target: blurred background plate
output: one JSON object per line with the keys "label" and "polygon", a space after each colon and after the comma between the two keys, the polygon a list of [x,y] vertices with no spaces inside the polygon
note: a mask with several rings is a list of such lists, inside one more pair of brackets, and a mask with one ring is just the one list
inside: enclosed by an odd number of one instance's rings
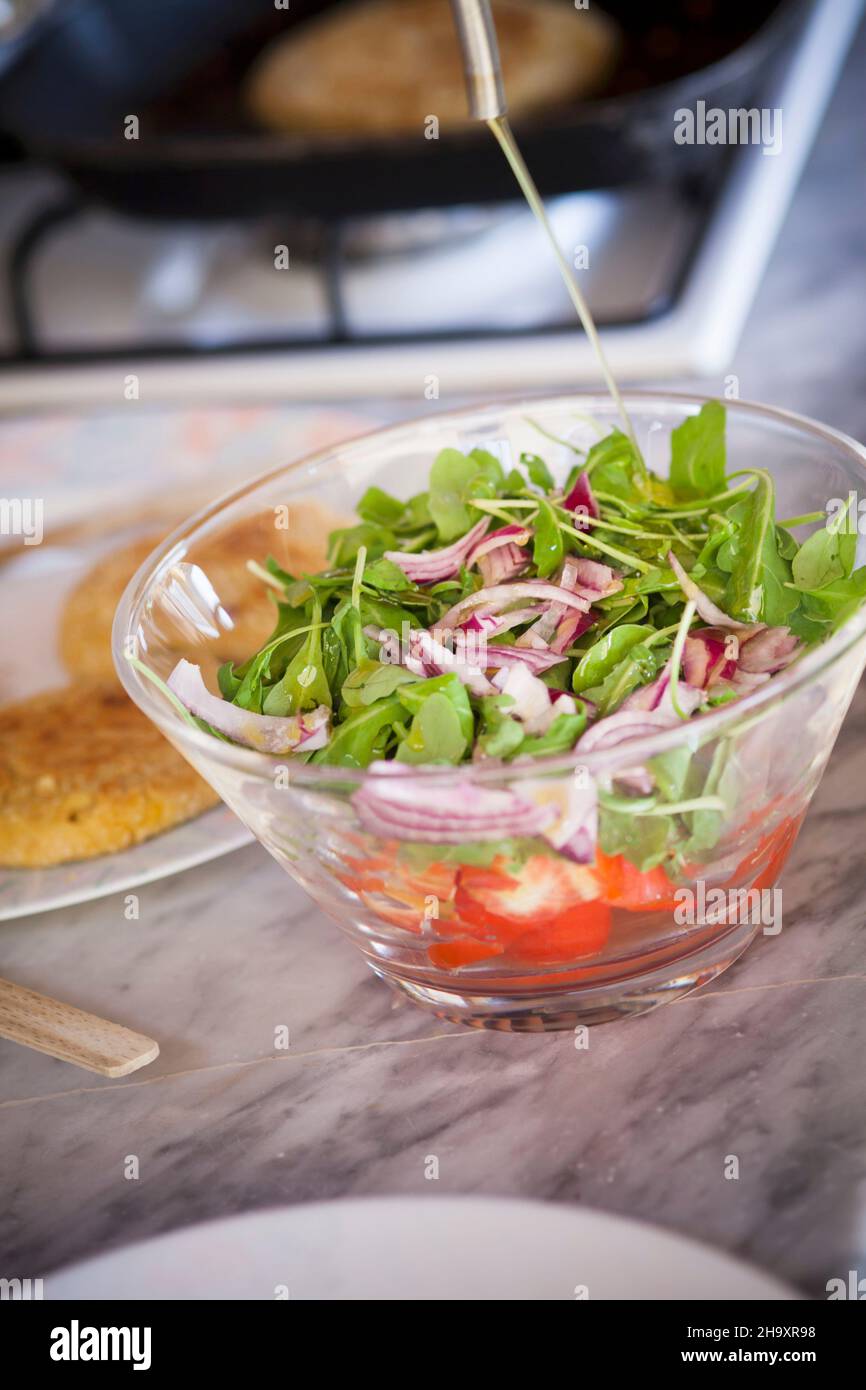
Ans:
{"label": "blurred background plate", "polygon": [[642,1300],[787,1300],[799,1296],[771,1277],[683,1237],[607,1213],[538,1202],[467,1197],[352,1200],[310,1204],[253,1213],[180,1231],[88,1261],[45,1278],[47,1299],[175,1300],[180,1299],[270,1300],[281,1298],[323,1300]]}

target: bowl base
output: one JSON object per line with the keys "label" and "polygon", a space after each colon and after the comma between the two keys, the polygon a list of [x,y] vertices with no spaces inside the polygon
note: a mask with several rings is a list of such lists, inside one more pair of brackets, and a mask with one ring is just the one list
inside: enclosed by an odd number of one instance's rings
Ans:
{"label": "bowl base", "polygon": [[727,969],[747,947],[760,928],[744,922],[707,947],[657,969],[603,983],[530,993],[525,987],[519,992],[481,992],[468,986],[462,990],[436,987],[383,970],[380,965],[368,962],[376,975],[428,1012],[445,1021],[469,1027],[528,1033],[569,1030],[647,1013],[709,983]]}

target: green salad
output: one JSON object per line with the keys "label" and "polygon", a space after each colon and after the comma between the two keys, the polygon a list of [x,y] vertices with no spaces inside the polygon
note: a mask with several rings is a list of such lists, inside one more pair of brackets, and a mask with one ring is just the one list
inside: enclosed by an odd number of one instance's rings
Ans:
{"label": "green salad", "polygon": [[[329,537],[329,567],[319,574],[288,575],[271,557],[255,565],[277,606],[274,633],[246,662],[219,670],[219,693],[208,691],[196,666],[181,661],[167,685],[189,717],[218,737],[314,763],[360,769],[379,763],[449,765],[495,760],[507,763],[604,748],[692,719],[753,692],[846,620],[866,597],[866,568],[854,569],[856,531],[842,511],[827,525],[823,513],[777,519],[772,476],[760,467],[727,472],[724,406],[711,401],[672,432],[669,478],[651,473],[627,435],[616,428],[583,453],[569,444],[575,463],[559,485],[541,453],[524,453],[510,470],[486,449],[443,449],[433,461],[427,490],[403,501],[371,486],[357,505],[358,522]],[[809,523],[817,527],[801,544],[791,530]]]}

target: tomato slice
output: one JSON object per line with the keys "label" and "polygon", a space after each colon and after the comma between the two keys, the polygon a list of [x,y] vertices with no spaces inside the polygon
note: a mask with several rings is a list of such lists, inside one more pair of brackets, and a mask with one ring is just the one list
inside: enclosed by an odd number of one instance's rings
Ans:
{"label": "tomato slice", "polygon": [[611,929],[611,910],[608,904],[600,899],[584,902],[549,922],[543,922],[519,936],[509,947],[509,953],[515,960],[536,964],[564,964],[598,954],[606,944]]}
{"label": "tomato slice", "polygon": [[760,840],[754,851],[737,866],[731,882],[743,882],[749,879],[762,862],[766,861],[751,886],[758,889],[773,886],[779,877],[795,842],[805,816],[805,810],[799,814],[786,818],[771,832]]}
{"label": "tomato slice", "polygon": [[547,963],[574,960],[599,952],[610,931],[610,909],[600,899],[600,886],[592,869],[539,854],[526,862],[514,877],[495,867],[491,870],[465,867],[459,873],[455,904],[460,924],[477,939],[498,942],[511,956],[525,962]]}
{"label": "tomato slice", "polygon": [[661,866],[641,872],[622,855],[607,856],[597,847],[596,852],[596,869],[600,877],[604,898],[610,905],[629,911],[644,911],[648,910],[673,911],[677,905],[674,895],[674,887]]}
{"label": "tomato slice", "polygon": [[478,961],[503,954],[505,948],[498,943],[481,941],[471,938],[456,938],[452,940],[434,943],[428,949],[428,955],[433,965],[440,969],[455,970]]}

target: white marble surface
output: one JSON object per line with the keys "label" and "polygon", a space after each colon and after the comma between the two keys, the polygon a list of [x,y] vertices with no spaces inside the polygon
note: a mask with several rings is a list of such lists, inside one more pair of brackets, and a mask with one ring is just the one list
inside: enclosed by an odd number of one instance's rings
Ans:
{"label": "white marble surface", "polygon": [[[528,1196],[581,1203],[648,1219],[737,1252],[820,1297],[827,1278],[866,1268],[866,1120],[863,1058],[866,1051],[863,824],[866,807],[866,691],[860,691],[784,879],[785,928],[778,938],[764,938],[716,984],[649,1017],[593,1030],[588,1051],[577,1051],[569,1034],[536,1037],[466,1032],[430,1021],[373,979],[353,949],[258,846],[140,890],[140,919],[126,921],[122,896],[0,928],[2,974],[158,1036],[163,1050],[157,1064],[123,1081],[106,1081],[0,1042],[0,1274],[37,1277],[72,1259],[199,1220],[272,1204],[369,1193],[431,1193],[424,1159],[439,1156],[438,1192]],[[804,409],[864,438],[862,191],[864,144],[860,80],[866,47],[861,40],[807,172],[736,362],[742,394]],[[274,1027],[290,1028],[289,1052],[274,1052]],[[731,1153],[740,1159],[740,1180],[726,1181],[722,1168]],[[124,1178],[126,1155],[140,1159],[139,1180]]]}

